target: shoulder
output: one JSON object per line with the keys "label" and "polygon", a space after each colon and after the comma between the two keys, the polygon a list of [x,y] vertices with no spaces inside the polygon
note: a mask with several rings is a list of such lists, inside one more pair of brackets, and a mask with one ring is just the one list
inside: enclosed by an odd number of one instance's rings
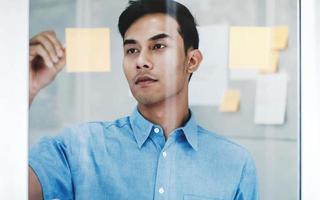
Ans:
{"label": "shoulder", "polygon": [[222,157],[229,158],[232,160],[240,162],[244,164],[246,161],[253,159],[250,157],[252,157],[250,153],[247,149],[240,145],[223,136],[216,133],[208,130],[198,125],[198,133],[199,137],[198,141],[199,143],[199,147],[205,149],[205,151],[210,152],[217,156],[218,155]]}
{"label": "shoulder", "polygon": [[111,130],[115,128],[121,128],[126,125],[130,125],[128,117],[122,117],[124,118],[120,118],[113,121],[95,121],[82,123],[73,125],[73,126],[66,128],[63,132],[68,135],[69,134],[94,134],[102,132],[104,132],[104,130]]}
{"label": "shoulder", "polygon": [[66,128],[57,135],[54,139],[59,142],[72,144],[76,142],[76,143],[80,142],[84,140],[89,140],[98,139],[107,135],[110,134],[116,133],[125,128],[130,126],[129,119],[129,117],[124,117],[111,121],[95,121],[76,124],[67,128]]}

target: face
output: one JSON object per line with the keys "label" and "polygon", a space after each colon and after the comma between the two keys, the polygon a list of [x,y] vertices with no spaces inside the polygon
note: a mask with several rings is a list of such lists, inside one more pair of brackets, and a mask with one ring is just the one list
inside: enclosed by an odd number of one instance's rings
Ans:
{"label": "face", "polygon": [[188,78],[190,74],[186,68],[188,61],[184,48],[184,43],[182,38],[178,31],[178,24],[176,20],[165,14],[151,14],[142,17],[131,25],[125,34],[124,39],[124,57],[123,64],[124,72],[129,84],[132,94],[140,104],[150,105],[162,102],[169,98],[172,98],[178,95],[186,95],[185,99],[187,96]]}

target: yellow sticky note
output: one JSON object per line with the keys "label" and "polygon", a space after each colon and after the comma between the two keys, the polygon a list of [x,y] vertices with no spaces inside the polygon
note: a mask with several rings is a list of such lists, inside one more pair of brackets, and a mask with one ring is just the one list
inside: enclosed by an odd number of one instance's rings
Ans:
{"label": "yellow sticky note", "polygon": [[264,69],[269,67],[270,59],[271,43],[271,39],[270,28],[266,27],[231,27],[230,30],[229,55],[229,67],[232,69],[255,69],[259,70]]}
{"label": "yellow sticky note", "polygon": [[278,26],[280,27],[275,27],[271,28],[272,40],[272,49],[277,50],[281,50],[287,48],[288,44],[288,27],[284,26]]}
{"label": "yellow sticky note", "polygon": [[238,90],[232,90],[230,89],[225,92],[222,102],[219,109],[221,113],[222,112],[235,112],[239,111],[240,105],[240,91]]}
{"label": "yellow sticky note", "polygon": [[278,51],[270,51],[269,58],[269,65],[265,66],[265,67],[260,69],[260,72],[263,73],[276,73],[278,70],[278,66],[279,62],[280,52]]}
{"label": "yellow sticky note", "polygon": [[111,70],[110,63],[110,30],[107,28],[67,28],[65,33],[66,37],[66,68],[67,72],[107,72]]}

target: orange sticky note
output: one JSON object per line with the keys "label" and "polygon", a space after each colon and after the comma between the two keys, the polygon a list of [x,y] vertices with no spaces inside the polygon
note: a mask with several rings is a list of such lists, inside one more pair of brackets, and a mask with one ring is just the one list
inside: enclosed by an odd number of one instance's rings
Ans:
{"label": "orange sticky note", "polygon": [[239,111],[240,105],[240,91],[238,90],[232,90],[230,89],[225,92],[225,93],[221,104],[219,109],[221,113],[222,112],[235,112]]}
{"label": "orange sticky note", "polygon": [[67,28],[65,32],[66,38],[66,68],[67,72],[108,72],[111,70],[110,61],[110,30],[107,28]]}

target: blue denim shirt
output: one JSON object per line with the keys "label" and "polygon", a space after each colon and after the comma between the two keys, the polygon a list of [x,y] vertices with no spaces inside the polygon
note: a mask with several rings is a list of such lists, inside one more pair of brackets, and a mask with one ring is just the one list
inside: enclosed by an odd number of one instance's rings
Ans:
{"label": "blue denim shirt", "polygon": [[29,164],[37,175],[41,185],[45,199],[82,199],[86,200],[91,199],[98,200],[102,199],[115,200],[220,200],[254,200],[258,199],[257,181],[255,165],[249,153],[242,147],[228,140],[197,125],[193,113],[183,127],[175,129],[165,141],[163,129],[159,126],[150,122],[142,116],[136,107],[131,116],[119,119],[112,122],[94,122],[82,124],[67,129],[60,135],[52,138],[46,137],[32,147],[29,153]]}

